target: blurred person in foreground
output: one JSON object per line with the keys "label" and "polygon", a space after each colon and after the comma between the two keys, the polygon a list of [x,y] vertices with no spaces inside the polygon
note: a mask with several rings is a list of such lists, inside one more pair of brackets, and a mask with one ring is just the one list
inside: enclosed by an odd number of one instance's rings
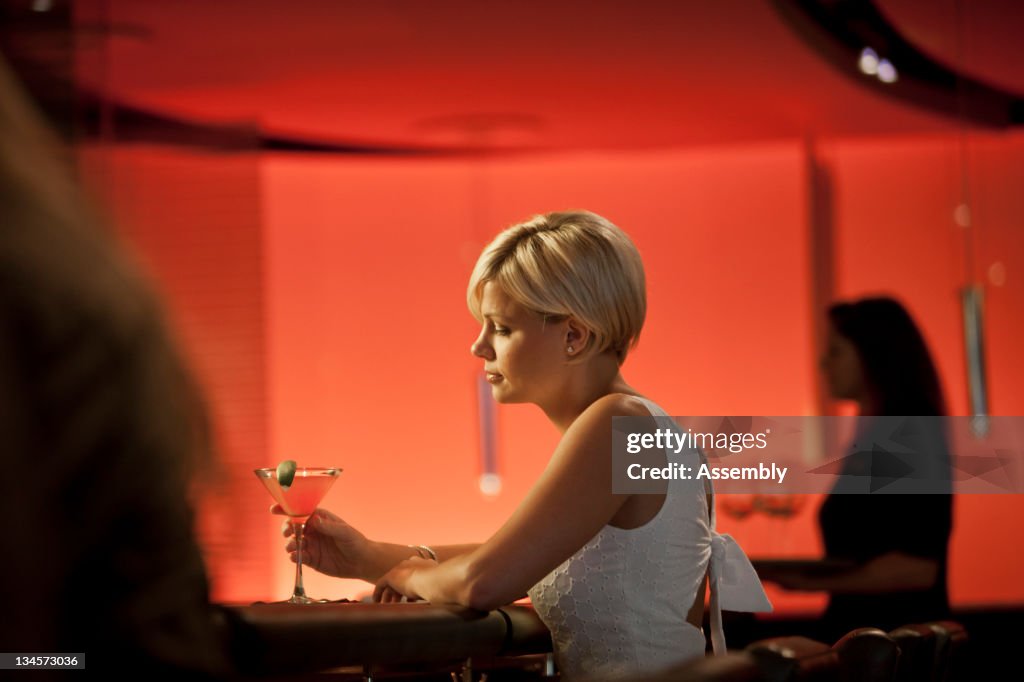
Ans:
{"label": "blurred person in foreground", "polygon": [[193,532],[188,488],[194,474],[211,465],[210,439],[203,402],[170,336],[157,300],[91,213],[74,182],[65,152],[32,108],[5,63],[0,61],[0,378],[0,438],[3,475],[0,479],[0,517],[7,519],[0,569],[0,651],[33,654],[84,653],[87,670],[119,669],[152,677],[187,675],[201,679],[224,676],[229,670],[211,617],[204,566]]}

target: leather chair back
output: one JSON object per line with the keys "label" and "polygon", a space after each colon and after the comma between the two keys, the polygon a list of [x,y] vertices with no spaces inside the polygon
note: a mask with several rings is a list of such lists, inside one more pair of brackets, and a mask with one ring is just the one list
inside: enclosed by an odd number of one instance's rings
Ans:
{"label": "leather chair back", "polygon": [[891,630],[890,635],[899,647],[901,652],[894,678],[895,682],[931,682],[934,678],[939,639],[937,632],[927,625],[917,624],[910,624]]}
{"label": "leather chair back", "polygon": [[896,641],[882,630],[875,628],[858,628],[844,635],[832,648],[837,651],[840,669],[840,681],[845,682],[890,682],[894,680],[901,651]]}
{"label": "leather chair back", "polygon": [[827,645],[804,637],[791,636],[766,639],[754,642],[745,649],[753,655],[762,669],[763,679],[767,682],[838,682],[839,678],[838,652]]}
{"label": "leather chair back", "polygon": [[963,661],[968,640],[967,632],[962,625],[954,621],[940,621],[925,624],[936,632],[938,639],[934,677],[939,682],[957,682],[964,679],[963,668]]}

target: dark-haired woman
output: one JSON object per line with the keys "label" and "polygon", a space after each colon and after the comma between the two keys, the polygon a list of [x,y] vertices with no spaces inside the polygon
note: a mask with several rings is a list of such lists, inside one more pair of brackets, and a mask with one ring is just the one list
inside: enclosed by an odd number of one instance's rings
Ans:
{"label": "dark-haired woman", "polygon": [[832,398],[857,402],[860,417],[854,440],[843,460],[842,475],[818,512],[826,558],[849,562],[855,567],[832,575],[817,576],[795,573],[762,576],[792,590],[828,590],[830,597],[817,637],[831,641],[857,627],[872,626],[888,630],[907,623],[937,620],[948,616],[947,553],[952,524],[952,497],[950,493],[949,454],[943,423],[946,408],[936,368],[918,327],[901,303],[889,298],[872,298],[833,305],[828,311],[829,331],[827,348],[821,364]]}

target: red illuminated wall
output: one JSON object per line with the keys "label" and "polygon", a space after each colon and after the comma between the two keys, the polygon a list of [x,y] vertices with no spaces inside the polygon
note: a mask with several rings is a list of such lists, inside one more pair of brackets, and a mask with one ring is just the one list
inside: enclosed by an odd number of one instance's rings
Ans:
{"label": "red illuminated wall", "polygon": [[271,544],[267,543],[265,516],[270,501],[262,499],[252,469],[266,463],[265,316],[259,162],[251,153],[215,154],[163,147],[101,145],[79,150],[81,177],[105,207],[121,236],[128,242],[168,304],[169,314],[209,400],[216,424],[220,469],[211,469],[199,525],[216,598],[231,601],[249,601],[265,596],[270,589]]}
{"label": "red illuminated wall", "polygon": [[[379,161],[284,157],[270,159],[264,164],[272,450],[277,457],[343,465],[346,471],[326,503],[370,536],[406,542],[451,542],[483,539],[496,530],[543,467],[557,436],[536,407],[514,406],[500,409],[500,461],[506,487],[496,499],[483,498],[477,486],[478,465],[474,380],[480,364],[468,351],[477,329],[465,306],[465,286],[479,250],[503,226],[542,211],[582,206],[606,215],[631,233],[645,257],[649,276],[650,316],[639,348],[626,364],[626,378],[674,413],[807,412],[810,375],[802,159],[799,147],[789,144],[697,152],[592,155],[496,161]],[[311,590],[345,592],[329,583],[311,581]],[[280,559],[279,590],[285,590],[289,566]]]}
{"label": "red illuminated wall", "polygon": [[[792,143],[642,152],[457,160],[269,155],[244,168],[225,156],[170,161],[167,152],[137,149],[115,164],[114,213],[143,226],[129,232],[163,279],[190,347],[208,383],[229,442],[227,463],[235,472],[231,521],[208,515],[207,528],[219,599],[281,598],[288,592],[291,573],[266,496],[247,469],[287,458],[346,469],[324,504],[372,537],[404,542],[444,543],[485,539],[505,519],[546,462],[557,436],[536,407],[510,406],[499,409],[499,464],[505,488],[493,499],[480,494],[474,378],[480,365],[468,352],[477,329],[465,306],[465,283],[480,248],[503,226],[542,211],[579,207],[601,212],[632,234],[646,261],[651,309],[640,346],[624,367],[627,380],[675,414],[814,414],[816,369],[805,144]],[[883,291],[903,297],[921,322],[938,359],[955,412],[965,411],[962,348],[956,294],[964,266],[961,238],[950,221],[959,197],[959,152],[953,139],[887,139],[835,142],[817,147],[834,183],[835,290],[843,297]],[[1024,136],[972,139],[969,167],[979,233],[978,271],[999,259],[1005,275],[1001,285],[987,283],[987,327],[992,403],[995,414],[1022,414],[1022,367],[1014,357],[1024,309],[1024,199]],[[1024,554],[999,538],[1019,534],[1024,502],[1019,496],[958,498],[951,570],[953,598],[960,603],[1023,602]],[[815,524],[816,498],[793,519],[719,517],[752,555],[814,555],[820,551]],[[354,596],[367,587],[310,576],[306,587],[317,596]],[[225,213],[216,186],[251,180],[254,194]],[[772,594],[781,610],[818,607],[822,598]],[[198,245],[187,258],[174,256],[182,242]],[[217,550],[217,537],[231,537],[232,554]]]}
{"label": "red illuminated wall", "polygon": [[[640,347],[625,367],[627,379],[677,414],[704,413],[808,414],[816,412],[806,208],[809,202],[804,145],[794,144],[472,162],[273,158],[264,163],[269,294],[272,451],[339,462],[348,469],[328,503],[371,536],[411,542],[483,539],[498,526],[541,469],[556,440],[540,412],[526,405],[500,408],[500,457],[506,488],[496,500],[478,493],[473,378],[477,364],[467,351],[476,329],[464,306],[464,283],[480,247],[499,227],[540,211],[582,206],[606,215],[632,233],[644,256],[649,273],[650,315]],[[951,220],[960,185],[956,141],[883,139],[825,145],[820,158],[833,175],[836,291],[843,297],[885,291],[904,298],[921,321],[935,350],[956,412],[965,411],[961,334],[956,295],[964,248]],[[991,257],[1001,257],[1008,275],[1002,287],[989,287],[989,329],[993,405],[997,414],[1020,414],[1020,369],[1006,353],[1020,329],[1022,246],[1019,229],[1024,210],[1007,176],[1023,180],[1020,137],[972,140],[971,178],[977,215],[997,214],[979,227]],[[1013,548],[992,549],[996,537],[1019,526],[1020,497],[965,497],[958,499],[951,571],[953,598],[960,603],[1023,601],[1024,591],[1011,577],[1024,569],[1024,558]],[[813,555],[821,551],[815,525],[817,500],[812,498],[797,517],[786,521],[756,516],[737,522],[722,513],[721,526],[738,537],[751,554]],[[773,594],[781,610],[818,607],[822,598]],[[322,582],[315,589],[341,594],[366,588]],[[289,566],[281,562],[277,573],[283,591]]]}

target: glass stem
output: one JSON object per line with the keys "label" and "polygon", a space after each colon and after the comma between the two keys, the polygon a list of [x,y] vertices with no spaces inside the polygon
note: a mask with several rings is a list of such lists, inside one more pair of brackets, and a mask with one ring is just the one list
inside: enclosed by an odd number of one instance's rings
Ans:
{"label": "glass stem", "polygon": [[296,540],[296,565],[295,582],[293,594],[291,601],[295,602],[306,601],[307,598],[304,590],[302,572],[302,561],[304,530],[305,522],[293,522],[294,533]]}

